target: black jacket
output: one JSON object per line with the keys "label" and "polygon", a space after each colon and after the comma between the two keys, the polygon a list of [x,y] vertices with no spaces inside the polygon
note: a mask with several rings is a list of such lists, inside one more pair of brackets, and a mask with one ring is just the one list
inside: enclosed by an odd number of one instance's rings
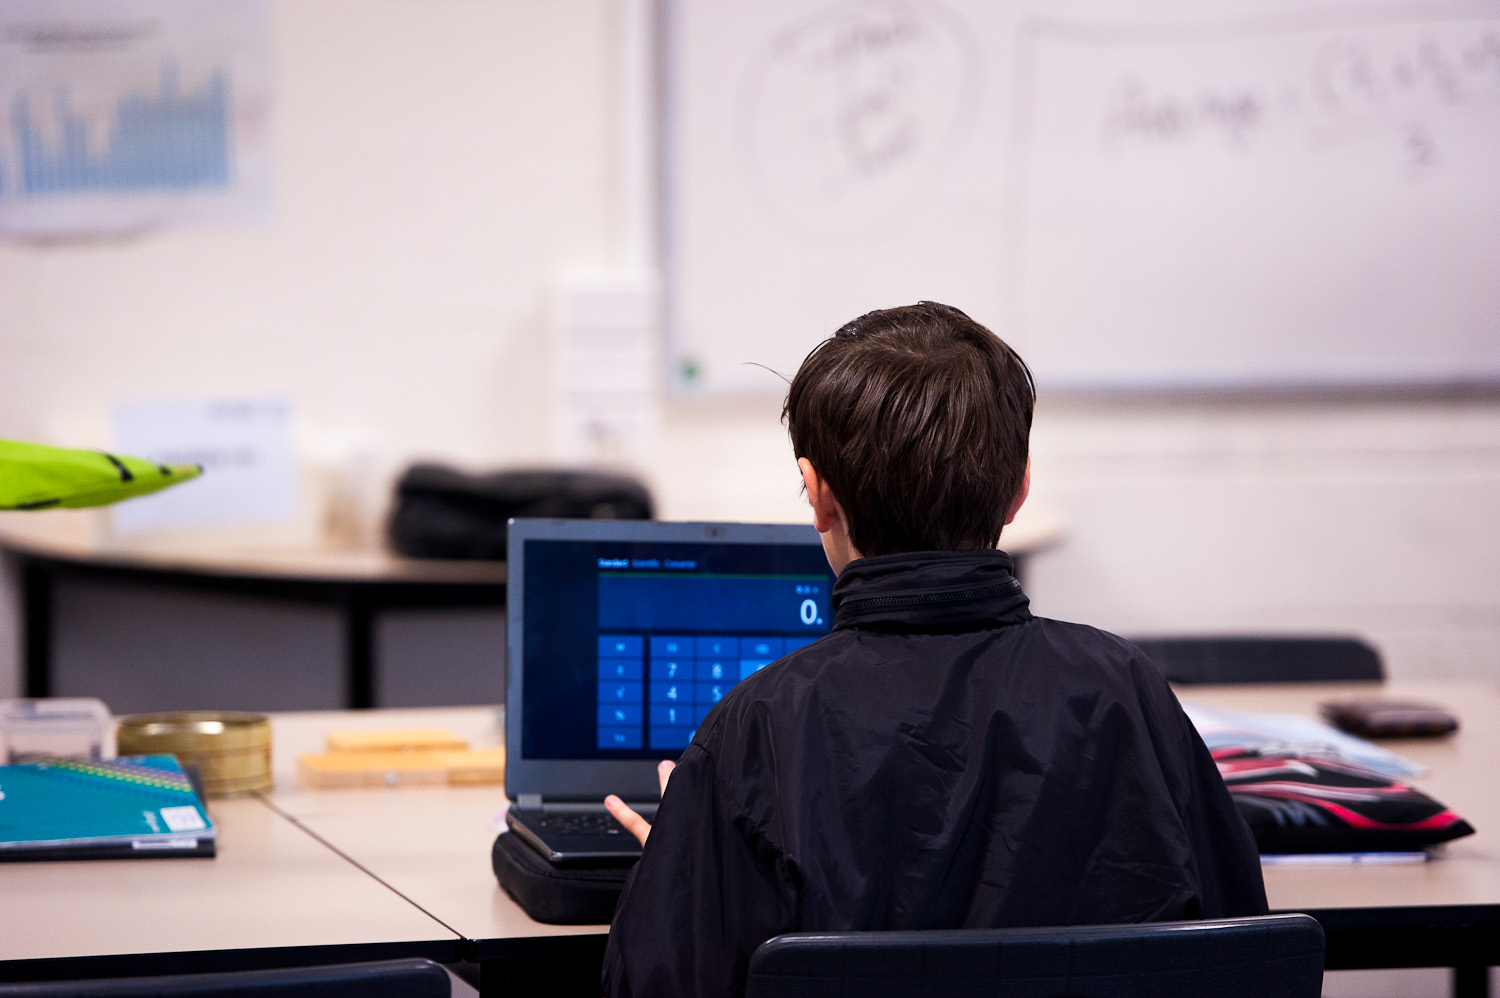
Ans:
{"label": "black jacket", "polygon": [[1033,617],[1006,554],[990,551],[869,557],[851,562],[834,586],[835,630],[736,686],[702,724],[671,778],[645,851],[622,896],[608,943],[603,982],[610,996],[713,996],[741,994],[750,955],[763,940],[786,931],[989,927],[1119,922],[1257,914],[1267,910],[1257,851],[1205,748],[1158,670],[1126,641],[1094,628]]}

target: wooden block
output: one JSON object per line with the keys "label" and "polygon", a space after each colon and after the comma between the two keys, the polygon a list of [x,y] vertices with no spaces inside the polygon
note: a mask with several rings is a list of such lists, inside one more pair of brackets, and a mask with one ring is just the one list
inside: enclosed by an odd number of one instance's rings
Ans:
{"label": "wooden block", "polygon": [[448,769],[448,783],[455,785],[500,784],[504,779],[505,748],[501,747],[487,750],[471,750],[455,761]]}
{"label": "wooden block", "polygon": [[298,758],[298,778],[302,785],[316,789],[362,786],[456,784],[498,784],[503,782],[505,749],[501,747],[453,751],[378,752],[374,751],[335,752],[303,755]]}
{"label": "wooden block", "polygon": [[466,741],[441,728],[410,728],[406,729],[346,730],[328,732],[325,737],[328,752],[412,752],[465,750],[469,747]]}

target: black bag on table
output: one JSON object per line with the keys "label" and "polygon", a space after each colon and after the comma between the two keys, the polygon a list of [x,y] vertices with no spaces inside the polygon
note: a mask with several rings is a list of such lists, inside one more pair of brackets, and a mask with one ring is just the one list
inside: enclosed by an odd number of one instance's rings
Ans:
{"label": "black bag on table", "polygon": [[548,861],[515,834],[506,832],[499,834],[492,849],[492,866],[502,888],[536,921],[550,924],[581,925],[607,924],[612,920],[624,883],[633,866],[559,866]]}
{"label": "black bag on table", "polygon": [[418,464],[407,469],[396,483],[396,502],[389,524],[389,536],[396,551],[408,557],[505,560],[507,552],[507,520],[513,517],[622,519],[650,519],[654,512],[650,493],[640,482],[628,476],[578,470],[516,470],[477,475],[434,464]]}

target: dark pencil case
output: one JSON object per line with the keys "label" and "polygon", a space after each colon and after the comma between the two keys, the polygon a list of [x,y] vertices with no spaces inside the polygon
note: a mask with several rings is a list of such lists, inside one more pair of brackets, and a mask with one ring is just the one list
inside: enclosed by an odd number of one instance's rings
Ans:
{"label": "dark pencil case", "polygon": [[1326,702],[1319,707],[1324,718],[1341,729],[1362,737],[1428,737],[1445,735],[1457,730],[1458,720],[1454,715],[1437,706],[1417,701],[1382,698],[1359,698]]}

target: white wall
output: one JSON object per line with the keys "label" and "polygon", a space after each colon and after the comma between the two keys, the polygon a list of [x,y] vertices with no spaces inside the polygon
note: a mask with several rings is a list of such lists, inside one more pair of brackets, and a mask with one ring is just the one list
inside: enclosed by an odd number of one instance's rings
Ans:
{"label": "white wall", "polygon": [[[546,332],[551,280],[560,267],[608,264],[613,243],[612,4],[604,0],[280,0],[274,6],[274,216],[265,227],[166,231],[131,239],[49,244],[0,244],[0,437],[100,446],[108,444],[110,407],[119,399],[285,393],[296,400],[300,448],[311,456],[336,459],[348,441],[372,440],[385,473],[416,455],[435,455],[482,464],[544,460],[548,454]],[[10,619],[0,624],[0,696],[14,687]],[[14,598],[0,591],[0,614]]]}
{"label": "white wall", "polygon": [[546,453],[543,337],[550,279],[561,265],[605,263],[611,242],[610,5],[602,0],[290,0],[275,5],[275,204],[273,221],[263,228],[179,230],[122,241],[0,248],[0,329],[5,337],[0,429],[11,435],[105,434],[110,404],[118,398],[285,390],[295,398],[307,446],[351,431],[372,432],[389,455],[444,451],[475,459],[539,459]]}
{"label": "white wall", "polygon": [[[118,399],[285,391],[297,401],[300,445],[309,455],[337,459],[342,440],[372,440],[382,475],[421,455],[486,466],[551,458],[548,310],[557,273],[620,262],[616,65],[620,12],[612,0],[287,0],[276,5],[276,206],[265,228],[181,231],[99,243],[0,246],[0,436],[86,444],[107,441],[109,406]],[[1043,399],[1035,439],[1035,499],[1068,518],[1070,541],[1036,562],[1031,587],[1037,611],[1136,632],[1207,629],[1352,630],[1368,634],[1386,649],[1395,675],[1500,675],[1500,401],[1100,401]],[[662,404],[661,463],[647,471],[667,517],[801,519],[803,510],[775,399]],[[13,594],[0,590],[0,697],[16,688]]]}
{"label": "white wall", "polygon": [[1068,546],[1038,562],[1032,587],[1045,613],[1091,621],[1130,634],[1164,631],[1326,630],[1364,634],[1382,648],[1393,676],[1500,676],[1500,550],[1495,513],[1500,509],[1500,407],[1491,402],[1354,402],[1334,403],[1129,405],[1110,407],[1045,403],[1036,436],[1035,499],[1063,511],[1074,528]]}

